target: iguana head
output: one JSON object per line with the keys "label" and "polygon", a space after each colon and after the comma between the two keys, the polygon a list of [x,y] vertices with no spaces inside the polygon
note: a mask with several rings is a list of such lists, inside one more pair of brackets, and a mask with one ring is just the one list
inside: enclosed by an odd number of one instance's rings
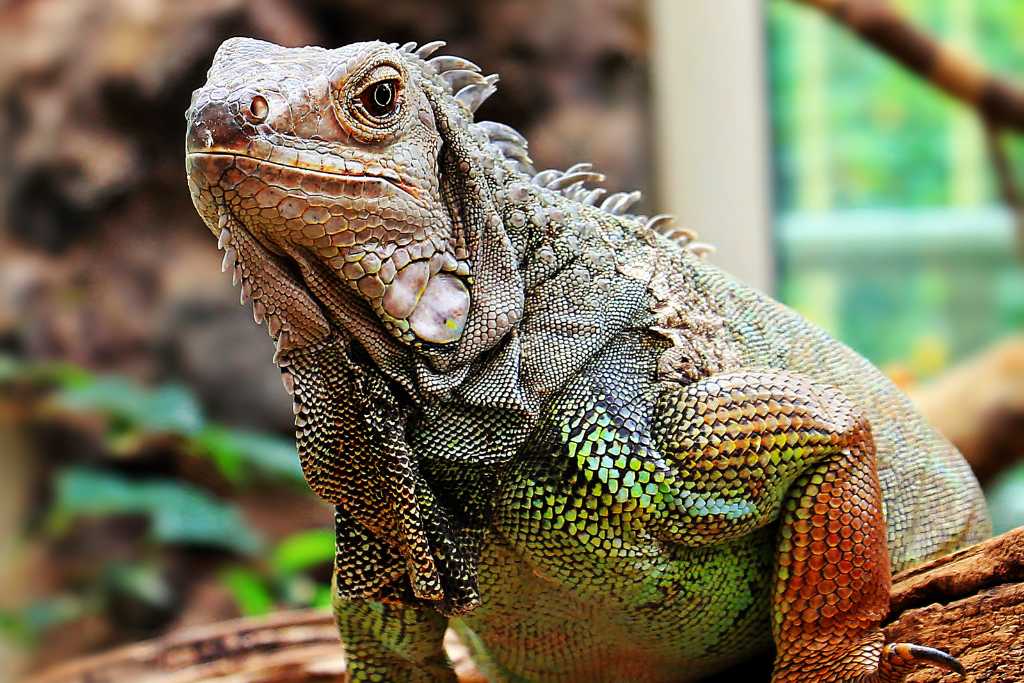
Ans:
{"label": "iguana head", "polygon": [[[474,64],[454,56],[425,60],[441,43],[428,44],[416,52],[373,41],[333,50],[318,48],[285,48],[257,40],[231,38],[218,49],[205,86],[195,92],[188,114],[187,159],[189,184],[199,212],[222,241],[230,241],[234,227],[256,243],[250,249],[262,259],[277,259],[306,290],[329,289],[322,298],[356,299],[371,310],[379,327],[403,344],[448,365],[454,355],[465,361],[490,346],[514,323],[521,310],[521,294],[514,291],[515,268],[507,240],[483,238],[483,232],[497,227],[497,217],[482,191],[481,148],[489,139],[472,128],[472,110],[494,90],[495,76],[484,78]],[[473,287],[479,278],[507,280],[502,287]],[[253,270],[237,247],[242,269]],[[316,272],[317,283],[306,282]]]}

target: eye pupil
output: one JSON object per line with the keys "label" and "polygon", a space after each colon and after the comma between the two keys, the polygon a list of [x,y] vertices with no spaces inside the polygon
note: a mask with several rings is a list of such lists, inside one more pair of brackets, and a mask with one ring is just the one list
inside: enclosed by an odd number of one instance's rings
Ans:
{"label": "eye pupil", "polygon": [[397,109],[397,91],[396,82],[391,79],[373,84],[363,91],[360,98],[365,109],[372,116],[382,118],[391,114]]}
{"label": "eye pupil", "polygon": [[384,109],[390,106],[393,98],[393,91],[390,83],[385,82],[375,86],[373,96],[374,103],[379,107]]}

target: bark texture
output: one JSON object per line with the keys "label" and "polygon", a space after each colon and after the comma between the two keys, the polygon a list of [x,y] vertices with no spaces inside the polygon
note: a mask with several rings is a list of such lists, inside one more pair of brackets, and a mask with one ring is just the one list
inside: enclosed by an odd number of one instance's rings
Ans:
{"label": "bark texture", "polygon": [[[979,682],[1024,681],[1024,526],[990,540],[899,574],[893,584],[890,623],[885,630],[890,641],[912,641],[945,649],[959,659],[969,673],[969,680]],[[917,672],[907,682],[932,683],[962,680],[958,676],[935,670]]]}

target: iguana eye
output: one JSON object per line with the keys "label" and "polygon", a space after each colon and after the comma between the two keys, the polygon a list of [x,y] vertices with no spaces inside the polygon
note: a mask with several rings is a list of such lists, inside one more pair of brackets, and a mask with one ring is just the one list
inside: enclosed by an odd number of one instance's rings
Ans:
{"label": "iguana eye", "polygon": [[375,82],[360,93],[359,99],[364,109],[372,116],[378,118],[384,118],[395,112],[398,106],[398,82],[396,78]]}

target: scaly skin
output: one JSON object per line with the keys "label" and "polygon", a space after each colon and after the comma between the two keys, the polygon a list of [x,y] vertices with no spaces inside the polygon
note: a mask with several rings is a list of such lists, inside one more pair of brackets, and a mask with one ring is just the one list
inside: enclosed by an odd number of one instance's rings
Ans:
{"label": "scaly skin", "polygon": [[299,458],[313,491],[337,506],[336,614],[353,681],[451,681],[440,643],[449,623],[457,628],[492,681],[684,681],[698,678],[775,644],[774,681],[893,682],[924,663],[959,668],[947,654],[917,645],[885,643],[878,625],[887,611],[890,573],[984,538],[989,528],[978,486],[959,454],[916,415],[906,398],[866,361],[787,309],[706,264],[688,232],[660,233],[667,219],[625,215],[636,195],[614,195],[596,206],[602,192],[583,185],[601,178],[585,165],[533,175],[522,137],[500,124],[473,121],[472,112],[495,86],[465,59],[427,57],[436,48],[363,43],[335,50],[286,48],[235,38],[223,44],[189,111],[186,164],[194,205],[215,235],[257,321],[267,320],[286,389],[294,395]]}

